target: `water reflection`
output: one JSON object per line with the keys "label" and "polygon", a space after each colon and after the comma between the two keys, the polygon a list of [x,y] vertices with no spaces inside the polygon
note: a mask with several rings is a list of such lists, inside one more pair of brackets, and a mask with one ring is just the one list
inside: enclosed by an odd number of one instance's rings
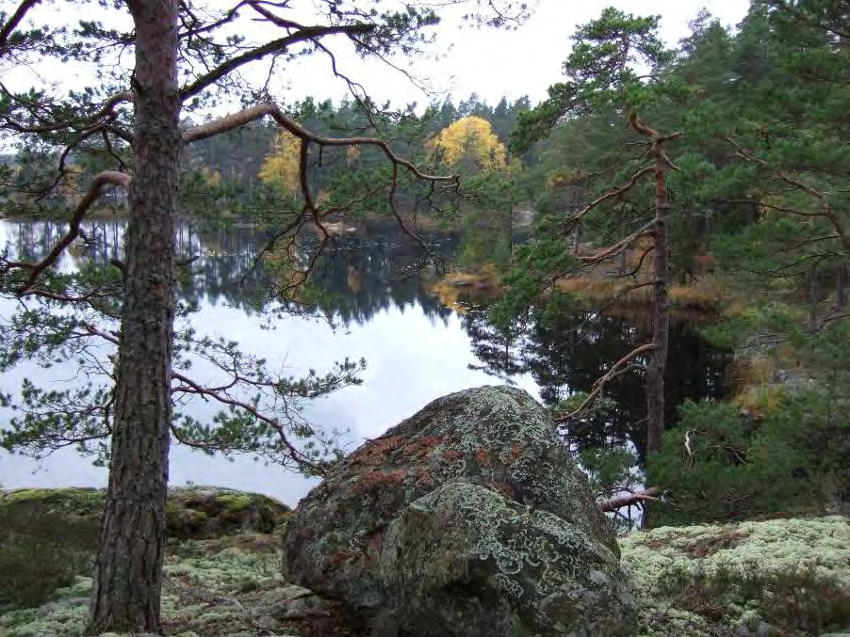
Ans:
{"label": "water reflection", "polygon": [[[595,381],[609,370],[611,365],[649,338],[650,325],[622,316],[601,314],[578,308],[554,316],[543,316],[541,310],[533,309],[528,318],[506,330],[497,329],[488,322],[486,308],[478,308],[464,316],[464,326],[470,336],[472,347],[484,370],[499,377],[510,378],[518,374],[530,374],[538,388],[540,398],[545,404],[554,405],[576,391],[590,392]],[[675,406],[686,400],[722,396],[724,392],[724,371],[729,359],[728,352],[709,346],[697,333],[693,325],[683,321],[672,321],[667,365],[666,402],[668,423],[676,420]],[[607,386],[605,394],[615,402],[604,418],[593,419],[570,432],[571,443],[580,448],[632,444],[641,460],[645,459],[646,416],[643,373],[636,370],[619,377]]]}
{"label": "water reflection", "polygon": [[[316,270],[314,282],[322,291],[312,312],[289,315],[277,311],[271,320],[263,313],[266,292],[273,287],[274,273],[256,256],[268,237],[252,225],[207,226],[179,223],[176,238],[181,270],[178,295],[199,307],[188,319],[200,335],[224,335],[296,374],[311,368],[322,370],[337,359],[366,357],[369,365],[361,386],[347,388],[312,405],[306,415],[320,425],[349,428],[351,447],[375,436],[440,395],[471,386],[512,381],[550,405],[576,389],[587,391],[608,366],[646,337],[639,323],[625,317],[601,316],[577,310],[545,322],[536,311],[506,332],[489,325],[484,308],[472,308],[463,315],[443,306],[429,288],[429,276],[420,269],[423,252],[392,224],[360,224],[355,232],[338,237]],[[177,448],[172,453],[171,482],[211,483],[268,493],[293,505],[312,485],[303,479],[245,459],[232,463]],[[709,347],[684,324],[674,325],[670,343],[668,406],[686,398],[719,395],[725,355]],[[579,447],[631,443],[643,456],[643,388],[640,374],[629,374],[612,384],[609,392],[618,404],[611,415],[571,433]],[[106,475],[70,451],[58,453],[41,464],[0,454],[0,483],[7,487],[31,484],[104,484]],[[85,225],[88,244],[76,244],[59,267],[72,270],[86,260],[103,265],[122,257],[124,223],[116,220],[96,220]],[[7,244],[13,256],[35,260],[47,253],[66,227],[49,221],[0,222],[0,242]],[[13,390],[24,376],[65,382],[75,374],[61,366],[44,371],[28,363],[1,379],[0,390]],[[424,238],[449,266],[456,255],[470,255],[458,235],[434,232]],[[187,407],[197,419],[212,416],[212,407],[199,400]],[[307,236],[297,245],[302,255],[310,255],[318,240]],[[0,299],[0,320],[7,320],[12,310],[12,301]]]}

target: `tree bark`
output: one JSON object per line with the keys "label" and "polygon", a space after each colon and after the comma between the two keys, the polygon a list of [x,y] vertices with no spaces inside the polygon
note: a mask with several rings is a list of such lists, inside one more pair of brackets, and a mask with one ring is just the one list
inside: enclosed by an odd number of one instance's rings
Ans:
{"label": "tree bark", "polygon": [[127,234],[125,292],[117,374],[115,410],[107,501],[102,524],[87,634],[106,632],[161,632],[160,603],[165,537],[165,506],[168,473],[169,427],[172,413],[170,391],[174,305],[173,300],[174,224],[181,141],[179,127],[180,99],[177,81],[177,0],[127,0],[136,30],[136,63],[133,81],[135,114],[134,175],[129,194],[130,217]]}
{"label": "tree bark", "polygon": [[651,453],[661,450],[661,440],[665,425],[665,382],[664,378],[668,349],[669,327],[669,237],[668,222],[670,203],[667,188],[667,177],[669,169],[669,162],[663,147],[664,138],[654,131],[644,126],[644,134],[649,133],[653,140],[652,150],[655,163],[655,210],[653,268],[653,324],[652,343],[654,347],[647,369],[646,378],[647,420],[647,451]]}

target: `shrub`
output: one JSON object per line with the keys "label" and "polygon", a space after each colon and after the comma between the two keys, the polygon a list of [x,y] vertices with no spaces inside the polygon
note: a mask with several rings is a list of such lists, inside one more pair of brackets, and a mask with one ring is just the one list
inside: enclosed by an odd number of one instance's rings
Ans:
{"label": "shrub", "polygon": [[665,432],[661,451],[649,457],[648,468],[651,482],[667,490],[671,496],[658,510],[657,525],[741,519],[763,514],[816,512],[847,496],[848,474],[846,459],[850,453],[849,423],[845,416],[847,409],[845,401],[827,389],[810,389],[781,397],[775,408],[753,417],[741,414],[734,406],[714,402],[686,403],[680,410],[681,420],[677,427]]}
{"label": "shrub", "polygon": [[28,508],[0,508],[0,574],[0,611],[38,606],[49,598],[57,588],[71,585],[79,574],[87,575],[92,571],[97,542],[99,521],[96,517],[40,511]]}

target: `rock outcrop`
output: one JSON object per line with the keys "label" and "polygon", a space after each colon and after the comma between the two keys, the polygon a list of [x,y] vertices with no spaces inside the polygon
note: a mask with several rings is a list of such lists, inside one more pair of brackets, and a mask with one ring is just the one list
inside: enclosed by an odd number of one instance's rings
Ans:
{"label": "rock outcrop", "polygon": [[[268,534],[289,515],[291,509],[276,500],[264,495],[211,486],[170,487],[166,507],[167,536],[170,540],[207,539],[250,531]],[[93,530],[92,539],[96,543],[98,525],[104,506],[106,495],[105,489],[69,487],[60,489],[42,489],[34,488],[0,491],[0,518],[7,526],[26,525],[28,519],[52,516],[62,524],[70,522],[91,521]]]}
{"label": "rock outcrop", "polygon": [[619,567],[619,553],[615,539],[593,501],[584,476],[578,471],[545,411],[525,392],[506,387],[482,387],[445,396],[359,449],[302,501],[290,520],[285,541],[284,574],[287,580],[334,599],[340,599],[372,618],[373,634],[384,635],[612,635],[627,634],[633,604]]}

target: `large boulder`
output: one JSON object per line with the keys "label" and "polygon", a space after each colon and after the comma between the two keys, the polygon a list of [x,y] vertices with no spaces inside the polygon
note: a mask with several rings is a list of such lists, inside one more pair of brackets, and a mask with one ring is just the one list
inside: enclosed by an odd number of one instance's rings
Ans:
{"label": "large boulder", "polygon": [[486,387],[463,391],[435,400],[418,413],[357,450],[302,501],[289,522],[285,543],[285,578],[331,598],[344,600],[352,607],[373,617],[374,633],[384,635],[615,635],[627,632],[622,622],[632,607],[619,566],[619,551],[614,537],[592,498],[585,478],[577,468],[546,412],[524,391],[504,387]]}

